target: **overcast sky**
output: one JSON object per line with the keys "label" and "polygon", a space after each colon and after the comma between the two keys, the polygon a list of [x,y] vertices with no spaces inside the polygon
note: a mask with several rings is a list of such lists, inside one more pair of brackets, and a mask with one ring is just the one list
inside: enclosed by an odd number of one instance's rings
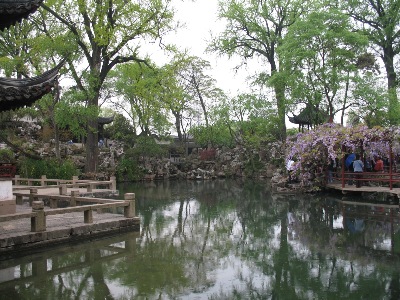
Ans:
{"label": "overcast sky", "polygon": [[[226,56],[221,57],[205,52],[208,42],[211,38],[211,34],[216,35],[224,29],[224,25],[223,21],[217,19],[217,8],[218,0],[201,0],[191,1],[173,0],[176,11],[175,19],[185,24],[185,28],[179,29],[177,33],[172,33],[163,39],[166,43],[174,43],[182,50],[187,49],[191,55],[200,57],[210,62],[213,68],[208,72],[213,78],[217,80],[217,86],[223,90],[229,95],[233,96],[240,92],[249,91],[246,81],[246,77],[255,72],[251,69],[251,65],[247,68],[241,68],[237,73],[233,68],[240,63],[239,58],[234,59],[230,59]],[[156,52],[151,58],[158,64],[164,64],[168,62],[168,58],[160,52]]]}

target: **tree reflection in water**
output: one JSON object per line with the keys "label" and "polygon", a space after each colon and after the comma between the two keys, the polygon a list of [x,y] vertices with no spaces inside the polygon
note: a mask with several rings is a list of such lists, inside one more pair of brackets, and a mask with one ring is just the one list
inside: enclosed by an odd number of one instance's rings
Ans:
{"label": "tree reflection in water", "polygon": [[0,262],[0,299],[212,299],[399,299],[399,259],[400,255],[399,212],[396,206],[353,205],[331,195],[275,195],[270,193],[268,185],[264,183],[218,180],[212,181],[165,182],[137,183],[120,187],[120,194],[135,192],[137,213],[141,218],[141,233],[130,233],[87,243],[50,249],[43,253]]}

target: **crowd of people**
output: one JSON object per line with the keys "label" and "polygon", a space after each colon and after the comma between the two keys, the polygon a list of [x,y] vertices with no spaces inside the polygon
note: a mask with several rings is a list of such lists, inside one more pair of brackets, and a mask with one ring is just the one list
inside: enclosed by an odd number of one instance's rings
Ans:
{"label": "crowd of people", "polygon": [[[383,158],[379,155],[371,155],[371,157],[366,157],[362,158],[360,154],[352,153],[348,152],[345,156],[344,161],[344,171],[348,173],[345,175],[348,184],[352,185],[355,180],[356,187],[361,187],[363,180],[362,180],[364,172],[371,172],[380,173],[384,172],[385,168],[389,168],[390,162],[388,158]],[[340,177],[336,174],[341,168],[341,162],[337,159],[335,160],[330,160],[330,163],[326,167],[320,166],[316,172],[316,176],[318,176],[317,173],[327,175],[326,179],[328,183],[333,183],[335,177]],[[293,165],[294,165],[294,161],[289,158],[286,162],[286,167],[288,178],[288,184],[292,183],[296,181]],[[393,161],[394,169],[396,164],[396,161]]]}
{"label": "crowd of people", "polygon": [[[348,184],[353,185],[353,178],[356,179],[356,187],[361,187],[362,183],[362,172],[384,172],[385,166],[389,166],[390,162],[388,158],[382,159],[382,157],[378,155],[374,155],[369,158],[361,158],[360,154],[348,153],[345,157],[345,171],[354,173],[354,176],[350,176],[350,181],[349,179]],[[335,174],[337,169],[337,163],[335,160],[331,160],[330,164],[328,166],[328,183],[333,183],[333,174]]]}

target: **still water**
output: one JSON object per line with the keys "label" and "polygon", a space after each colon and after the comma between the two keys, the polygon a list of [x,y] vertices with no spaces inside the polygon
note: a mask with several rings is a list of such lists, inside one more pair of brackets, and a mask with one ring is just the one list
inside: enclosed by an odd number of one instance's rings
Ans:
{"label": "still water", "polygon": [[266,183],[220,180],[208,181],[135,183],[119,187],[121,196],[127,192],[136,192],[136,210],[141,219],[141,232],[124,234],[81,244],[52,248],[45,252],[0,262],[0,299],[226,299],[400,299],[400,232],[398,208],[393,206],[347,204],[342,200],[362,201],[358,198],[342,199],[340,195],[272,195]]}

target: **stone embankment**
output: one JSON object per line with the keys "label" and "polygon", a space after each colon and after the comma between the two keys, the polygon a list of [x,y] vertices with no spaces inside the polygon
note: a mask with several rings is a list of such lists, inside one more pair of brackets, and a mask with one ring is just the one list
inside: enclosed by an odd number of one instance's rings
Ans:
{"label": "stone embankment", "polygon": [[[167,155],[163,158],[140,157],[138,168],[144,173],[142,180],[175,179],[204,180],[216,178],[226,178],[231,177],[240,178],[271,179],[274,188],[281,193],[289,190],[298,189],[298,184],[293,187],[288,185],[286,170],[281,168],[284,161],[284,149],[282,143],[272,142],[251,151],[240,146],[229,148],[224,147],[213,150],[213,155],[205,157],[201,155],[205,149],[194,148],[190,155],[172,159]],[[97,174],[82,174],[82,179],[106,180],[115,175],[119,164],[125,153],[124,143],[113,141],[111,143],[107,142],[104,147],[100,147],[98,170]],[[53,142],[41,142],[40,136],[41,126],[18,126],[17,135],[24,140],[23,147],[29,149],[36,149],[36,153],[42,157],[55,157],[55,146]],[[83,169],[85,162],[85,146],[79,143],[63,142],[60,146],[61,158],[67,158],[73,161],[76,166]]]}

